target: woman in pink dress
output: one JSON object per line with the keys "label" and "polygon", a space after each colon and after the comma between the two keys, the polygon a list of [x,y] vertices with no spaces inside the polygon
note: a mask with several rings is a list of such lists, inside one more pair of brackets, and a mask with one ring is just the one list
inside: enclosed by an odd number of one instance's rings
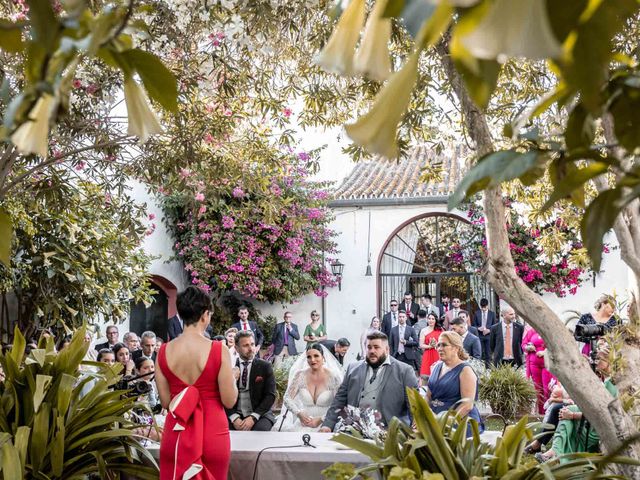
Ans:
{"label": "woman in pink dress", "polygon": [[521,346],[526,356],[526,369],[527,377],[533,380],[537,393],[537,409],[540,416],[545,414],[544,404],[549,397],[549,384],[553,376],[545,367],[544,358],[546,348],[543,338],[532,328],[525,333]]}
{"label": "woman in pink dress", "polygon": [[436,362],[440,360],[436,347],[439,337],[443,330],[440,321],[434,313],[429,313],[427,317],[427,327],[423,328],[419,337],[419,347],[424,351],[420,371],[420,375],[431,375],[431,366]]}
{"label": "woman in pink dress", "polygon": [[231,408],[235,404],[238,393],[227,347],[222,343],[205,338],[204,333],[210,322],[211,302],[210,297],[198,288],[191,286],[177,296],[177,311],[184,324],[183,333],[173,341],[163,344],[158,354],[155,371],[156,383],[162,406],[168,409],[160,450],[160,480],[188,479],[199,480],[221,480],[227,478],[230,456],[230,442],[227,418],[224,407]]}

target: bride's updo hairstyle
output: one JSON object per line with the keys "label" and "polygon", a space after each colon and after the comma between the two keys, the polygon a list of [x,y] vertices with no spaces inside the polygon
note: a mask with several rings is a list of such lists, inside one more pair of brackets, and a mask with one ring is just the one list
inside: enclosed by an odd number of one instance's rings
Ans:
{"label": "bride's updo hairstyle", "polygon": [[178,313],[185,326],[196,325],[206,310],[213,313],[213,308],[211,298],[206,292],[199,288],[194,286],[190,286],[177,295],[176,304]]}
{"label": "bride's updo hairstyle", "polygon": [[311,350],[315,350],[319,351],[319,352],[324,359],[324,352],[321,344],[317,342],[315,343],[313,343],[307,346],[305,352]]}

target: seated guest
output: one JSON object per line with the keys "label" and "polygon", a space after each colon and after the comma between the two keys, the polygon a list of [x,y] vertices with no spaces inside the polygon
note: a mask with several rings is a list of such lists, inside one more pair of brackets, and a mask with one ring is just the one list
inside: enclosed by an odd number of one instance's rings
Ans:
{"label": "seated guest", "polygon": [[375,316],[371,319],[369,327],[366,328],[361,336],[361,347],[360,358],[365,358],[366,354],[366,348],[367,336],[375,331],[380,331],[381,323],[378,317]]}
{"label": "seated guest", "polygon": [[[599,437],[595,429],[586,422],[578,406],[570,405],[562,408],[559,413],[560,421],[553,437],[552,448],[544,453],[538,453],[534,456],[538,461],[543,462],[550,460],[555,457],[574,453],[585,452],[595,453],[599,451]],[[617,397],[617,389],[609,377],[610,373],[610,365],[608,360],[609,352],[606,347],[598,351],[596,369],[600,374],[606,377],[604,385],[611,397]]]}
{"label": "seated guest", "polygon": [[481,345],[478,337],[472,333],[468,331],[468,325],[466,320],[461,317],[453,318],[450,323],[452,332],[453,330],[460,335],[463,340],[463,347],[469,356],[480,359],[482,355]]}
{"label": "seated guest", "polygon": [[300,339],[300,335],[296,324],[292,322],[293,314],[288,311],[284,313],[283,322],[278,323],[275,325],[272,337],[272,343],[274,346],[273,356],[274,354],[274,367],[276,368],[280,366],[284,358],[297,355],[298,354],[295,341]]}
{"label": "seated guest", "polygon": [[420,349],[423,351],[420,373],[421,377],[424,376],[428,377],[430,375],[433,364],[440,360],[436,348],[439,337],[443,330],[441,321],[434,312],[427,315],[427,327],[422,330],[420,335],[419,342]]}
{"label": "seated guest", "polygon": [[347,338],[341,337],[337,341],[331,340],[325,340],[317,342],[326,347],[329,351],[336,359],[340,364],[342,366],[344,366],[344,360],[350,346],[350,342]]}
{"label": "seated guest", "polygon": [[106,332],[107,342],[95,345],[95,350],[98,351],[108,348],[112,348],[118,343],[119,339],[119,331],[117,326],[113,325],[107,327]]}
{"label": "seated guest", "polygon": [[416,358],[418,355],[416,348],[418,345],[418,340],[413,327],[407,324],[407,314],[402,309],[398,314],[398,326],[392,328],[389,340],[391,356],[396,359],[411,366],[412,369],[416,370]]}
{"label": "seated guest", "polygon": [[141,336],[140,342],[142,347],[138,350],[132,352],[132,358],[135,363],[140,357],[144,356],[150,358],[155,362],[157,353],[156,355],[155,349],[157,337],[153,331],[145,331]]}
{"label": "seated guest", "polygon": [[256,348],[254,337],[254,333],[250,330],[245,331],[241,330],[235,335],[236,349],[239,355],[238,368],[234,369],[239,393],[237,403],[231,408],[226,409],[230,429],[247,431],[251,430],[258,431],[270,431],[276,419],[271,410],[276,398],[276,385],[272,367],[270,363],[255,357]]}
{"label": "seated guest", "polygon": [[[465,362],[469,357],[463,347],[462,338],[458,333],[451,331],[445,331],[440,336],[437,349],[441,362],[436,363],[429,378],[427,399],[434,413],[439,413],[453,408],[462,417],[468,416],[478,422],[481,433],[484,429],[477,407],[475,405],[478,393],[478,379],[472,367]],[[467,436],[471,436],[471,424],[467,428]]]}
{"label": "seated guest", "polygon": [[406,387],[417,389],[417,379],[415,373],[411,367],[391,357],[387,335],[381,332],[374,332],[368,336],[366,360],[350,364],[347,368],[344,379],[325,418],[320,431],[329,432],[333,430],[338,419],[339,413],[348,405],[360,408],[372,408],[381,413],[383,423],[387,425],[393,417],[397,417],[406,423],[410,423],[410,409],[406,391]]}
{"label": "seated guest", "polygon": [[562,409],[567,406],[573,404],[573,402],[566,391],[556,379],[552,378],[549,387],[550,395],[544,405],[545,413],[543,420],[545,434],[534,440],[525,448],[525,453],[533,454],[540,451],[542,446],[547,444],[552,440],[554,432],[560,420],[559,416]]}
{"label": "seated guest", "polygon": [[235,348],[235,336],[239,330],[233,327],[226,330],[225,333],[226,344],[229,350],[231,361],[231,365],[236,365],[239,357],[237,352]]}
{"label": "seated guest", "polygon": [[126,345],[122,343],[118,343],[112,349],[115,356],[115,360],[123,365],[122,375],[131,375],[135,366],[133,362],[130,357],[130,352]]}
{"label": "seated guest", "polygon": [[285,411],[277,420],[273,429],[279,431],[318,431],[334,398],[336,393],[342,382],[343,376],[341,367],[325,347],[318,343],[312,345],[306,349],[305,355],[300,355],[291,368],[289,374],[288,386],[284,398]]}

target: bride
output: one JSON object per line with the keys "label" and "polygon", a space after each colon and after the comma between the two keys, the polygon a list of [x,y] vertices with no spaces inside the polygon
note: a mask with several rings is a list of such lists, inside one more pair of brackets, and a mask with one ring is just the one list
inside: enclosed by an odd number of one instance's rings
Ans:
{"label": "bride", "polygon": [[279,431],[317,431],[321,425],[337,391],[341,384],[343,379],[342,369],[331,353],[325,347],[318,343],[314,343],[307,347],[305,354],[300,356],[293,365],[289,373],[288,387],[284,396],[284,410],[278,418],[273,429]]}

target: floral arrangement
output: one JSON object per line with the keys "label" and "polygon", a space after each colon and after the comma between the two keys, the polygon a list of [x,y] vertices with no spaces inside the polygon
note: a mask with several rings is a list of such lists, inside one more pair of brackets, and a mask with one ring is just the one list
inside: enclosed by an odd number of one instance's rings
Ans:
{"label": "floral arrangement", "polygon": [[[541,225],[527,224],[525,215],[520,214],[510,200],[505,200],[508,209],[507,228],[510,240],[510,249],[514,260],[516,272],[523,281],[533,290],[538,293],[550,292],[564,298],[567,294],[574,295],[585,278],[585,273],[589,265],[585,250],[580,239],[578,228],[572,227],[558,218]],[[458,243],[453,246],[449,259],[454,263],[463,264],[468,271],[480,272],[485,262],[487,242],[484,236],[484,217],[481,207],[474,203],[468,204],[467,216],[472,228],[462,232]],[[610,250],[605,245],[605,254]]]}
{"label": "floral arrangement", "polygon": [[192,283],[208,291],[233,292],[261,301],[291,301],[313,291],[319,296],[326,296],[325,288],[337,284],[327,266],[336,252],[335,233],[327,227],[331,219],[327,204],[327,185],[308,181],[310,156],[305,152],[286,154],[287,167],[267,169],[263,165],[253,171],[251,164],[241,166],[247,170],[237,183],[207,185],[198,176],[189,172],[184,173],[184,189],[166,198],[165,207],[168,219],[177,239],[174,249],[178,257],[183,261]]}
{"label": "floral arrangement", "polygon": [[344,433],[360,438],[377,441],[384,442],[386,432],[380,412],[371,408],[364,408],[362,409],[348,405],[340,412],[338,421],[335,428],[335,432]]}

